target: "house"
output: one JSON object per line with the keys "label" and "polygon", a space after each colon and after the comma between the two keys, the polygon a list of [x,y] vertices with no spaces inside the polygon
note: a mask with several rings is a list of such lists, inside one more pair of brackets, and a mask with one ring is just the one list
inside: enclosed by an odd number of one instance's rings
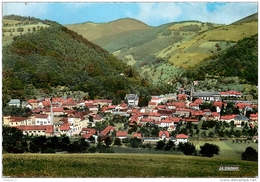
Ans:
{"label": "house", "polygon": [[27,101],[28,103],[29,104],[32,106],[32,110],[33,109],[38,107],[38,100],[34,99],[30,99]]}
{"label": "house", "polygon": [[181,122],[182,118],[178,117],[168,117],[166,118],[161,120],[158,124],[159,127],[168,127],[176,125],[180,122]]}
{"label": "house", "polygon": [[70,135],[72,127],[70,123],[64,123],[59,127],[59,131],[61,135],[71,136]]}
{"label": "house", "polygon": [[148,108],[154,109],[157,105],[157,103],[155,102],[148,102]]}
{"label": "house", "polygon": [[178,93],[177,98],[179,101],[183,101],[187,100],[187,97],[189,97],[185,94],[179,94]]}
{"label": "house", "polygon": [[198,124],[199,123],[199,119],[197,118],[185,118],[183,119],[184,123],[189,123]]}
{"label": "house", "polygon": [[159,132],[158,136],[160,140],[165,140],[163,139],[168,140],[169,140],[170,136],[170,135],[169,131],[163,131],[165,130],[161,131],[163,130],[159,131]]}
{"label": "house", "polygon": [[150,102],[152,102],[156,103],[157,106],[159,104],[162,103],[163,99],[163,96],[152,96]]}
{"label": "house", "polygon": [[192,93],[191,97],[194,98],[198,98],[204,101],[219,101],[221,100],[221,96],[220,92],[196,92]]}
{"label": "house", "polygon": [[140,122],[142,125],[146,125],[148,123],[152,125],[154,124],[155,120],[150,118],[142,118],[141,117]]}
{"label": "house", "polygon": [[249,119],[254,122],[258,122],[258,113],[254,114],[250,114],[250,118]]}
{"label": "house", "polygon": [[223,108],[224,110],[227,105],[227,103],[220,101],[216,101],[213,103],[213,106],[217,107],[216,108],[216,110],[219,114],[221,111],[222,107],[225,107]]}
{"label": "house", "polygon": [[183,134],[180,134],[176,135],[176,144],[183,143],[189,142],[188,141],[188,135],[186,135],[182,133]]}
{"label": "house", "polygon": [[129,106],[133,107],[138,106],[139,100],[139,98],[137,94],[127,94],[126,97],[128,103],[128,107]]}
{"label": "house", "polygon": [[183,108],[177,108],[176,111],[176,115],[180,116],[181,117],[189,117],[191,112],[191,109]]}
{"label": "house", "polygon": [[32,118],[28,117],[21,117],[13,116],[9,116],[7,117],[3,117],[3,123],[4,125],[13,126],[21,126],[32,125]]}
{"label": "house", "polygon": [[117,131],[116,134],[116,138],[120,138],[121,140],[127,138],[128,134],[127,132],[123,131]]}
{"label": "house", "polygon": [[36,114],[35,117],[35,125],[48,125],[53,124],[51,120],[51,116],[47,114]]}
{"label": "house", "polygon": [[199,110],[201,108],[199,106],[201,105],[197,103],[190,103],[189,106],[190,109],[195,110]]}
{"label": "house", "polygon": [[204,112],[200,110],[191,110],[191,117],[202,117],[204,114]]}
{"label": "house", "polygon": [[241,127],[241,123],[244,122],[245,123],[249,121],[249,120],[250,119],[245,116],[241,115],[237,115],[234,119],[234,123],[237,127]]}
{"label": "house", "polygon": [[204,109],[203,112],[205,116],[210,116],[211,114],[211,110],[209,109]]}
{"label": "house", "polygon": [[92,128],[84,128],[86,127],[82,128],[81,133],[82,138],[89,140],[92,135],[95,139],[95,142],[97,142],[97,137],[98,131]]}
{"label": "house", "polygon": [[107,126],[103,131],[101,131],[100,135],[105,136],[110,135],[112,131],[113,132],[115,129],[115,127],[113,126],[109,126],[111,125]]}
{"label": "house", "polygon": [[13,106],[20,107],[21,103],[19,99],[11,99],[8,103],[9,106]]}
{"label": "house", "polygon": [[17,126],[15,127],[21,130],[22,130],[24,135],[35,136],[53,136],[54,132],[54,129],[53,125],[30,125],[26,126]]}
{"label": "house", "polygon": [[171,132],[176,130],[176,127],[173,125],[169,126],[169,128],[168,126],[167,131]]}
{"label": "house", "polygon": [[152,112],[148,114],[148,118],[149,118],[155,121],[160,121],[161,119],[161,114],[153,112]]}
{"label": "house", "polygon": [[220,117],[220,121],[227,121],[225,122],[229,123],[233,120],[234,122],[234,120],[237,115],[233,114],[231,115],[225,115]]}
{"label": "house", "polygon": [[231,91],[221,92],[220,91],[221,97],[234,97],[238,98],[242,97],[242,93],[240,92],[229,90]]}
{"label": "house", "polygon": [[142,138],[142,137],[140,133],[134,133],[132,136],[132,138],[136,137],[140,139]]}

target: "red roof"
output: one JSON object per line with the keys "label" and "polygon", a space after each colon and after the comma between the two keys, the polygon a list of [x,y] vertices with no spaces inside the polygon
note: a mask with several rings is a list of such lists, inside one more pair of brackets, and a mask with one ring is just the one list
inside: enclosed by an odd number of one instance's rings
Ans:
{"label": "red roof", "polygon": [[247,106],[251,106],[251,104],[247,103],[240,103],[242,102],[238,103],[233,107],[239,107],[237,108],[242,109]]}
{"label": "red roof", "polygon": [[17,128],[22,130],[25,131],[40,130],[45,130],[46,133],[53,133],[54,129],[53,131],[53,125],[29,125],[25,126],[16,126]]}
{"label": "red roof", "polygon": [[94,134],[90,133],[84,133],[86,134],[82,134],[82,138],[88,139]]}
{"label": "red roof", "polygon": [[177,108],[176,111],[187,112],[191,112],[191,109],[183,108]]}
{"label": "red roof", "polygon": [[127,137],[128,133],[124,131],[117,131],[116,133],[116,137]]}
{"label": "red roof", "polygon": [[149,102],[148,105],[157,105],[157,103],[155,102]]}
{"label": "red roof", "polygon": [[180,107],[181,108],[185,108],[186,107],[186,103],[184,102],[174,102],[172,103],[174,107],[175,106],[176,108]]}
{"label": "red roof", "polygon": [[60,126],[60,130],[62,130],[69,131],[70,129],[71,124],[69,123],[64,123],[64,124]]}
{"label": "red roof", "polygon": [[221,108],[224,103],[224,106],[228,106],[226,105],[228,104],[220,101],[216,101],[213,103],[213,107],[214,106]]}
{"label": "red roof", "polygon": [[141,117],[140,122],[154,122],[154,120],[150,118],[142,118]]}
{"label": "red roof", "polygon": [[52,111],[55,112],[63,112],[64,110],[65,109],[61,107],[59,108],[52,108]]}
{"label": "red roof", "polygon": [[185,94],[178,94],[177,96],[178,100],[186,100],[187,99],[187,95]]}
{"label": "red roof", "polygon": [[137,138],[141,138],[141,134],[139,133],[134,133],[132,137],[132,138],[137,137]]}
{"label": "red roof", "polygon": [[185,138],[186,140],[188,137],[188,136],[182,133],[183,134],[180,134],[176,135],[176,138],[179,139]]}
{"label": "red roof", "polygon": [[37,103],[38,101],[34,99],[30,99],[29,101],[28,99],[28,103]]}
{"label": "red roof", "polygon": [[155,117],[160,117],[161,115],[161,114],[154,112],[152,112],[147,115]]}
{"label": "red roof", "polygon": [[203,100],[201,99],[197,99],[192,103],[199,104],[203,103]]}
{"label": "red roof", "polygon": [[168,123],[177,122],[181,122],[179,121],[183,118],[175,117],[168,117],[163,120],[161,120],[161,123]]}
{"label": "red roof", "polygon": [[51,105],[50,101],[42,101],[42,105],[45,107],[50,107]]}
{"label": "red roof", "polygon": [[166,135],[166,138],[169,138],[170,137],[170,133],[167,131],[160,131],[159,134],[160,139],[164,133],[165,137]]}
{"label": "red roof", "polygon": [[211,114],[213,117],[217,117],[221,115],[217,112],[211,112]]}
{"label": "red roof", "polygon": [[125,107],[128,105],[125,103],[121,103],[120,106],[124,108]]}
{"label": "red roof", "polygon": [[222,118],[220,119],[225,120],[229,120],[233,119],[238,115],[225,115],[220,117]]}
{"label": "red roof", "polygon": [[203,116],[204,114],[204,112],[200,110],[191,110],[191,115],[194,116]]}
{"label": "red roof", "polygon": [[198,122],[198,118],[185,118],[185,122]]}
{"label": "red roof", "polygon": [[24,121],[28,119],[29,119],[31,118],[23,117],[11,116],[7,119],[9,119],[9,122],[20,122]]}
{"label": "red roof", "polygon": [[110,132],[110,131],[115,129],[115,127],[111,126],[107,126],[100,134],[105,136],[106,135]]}
{"label": "red roof", "polygon": [[35,118],[39,118],[46,119],[50,116],[47,114],[37,114],[36,113]]}
{"label": "red roof", "polygon": [[82,128],[82,131],[84,131],[88,133],[94,134],[98,131],[96,129],[90,128]]}

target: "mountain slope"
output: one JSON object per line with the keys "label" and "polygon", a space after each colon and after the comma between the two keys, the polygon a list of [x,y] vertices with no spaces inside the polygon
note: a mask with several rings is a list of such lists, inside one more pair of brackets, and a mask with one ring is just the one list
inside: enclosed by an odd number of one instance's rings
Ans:
{"label": "mountain slope", "polygon": [[243,80],[251,84],[256,85],[258,84],[258,35],[256,35],[239,40],[237,44],[228,49],[222,54],[217,55],[213,56],[197,65],[187,70],[186,75],[188,78],[198,80],[204,80],[207,74],[208,75],[219,77],[238,77]]}
{"label": "mountain slope", "polygon": [[[156,27],[150,27],[149,29],[129,30],[117,33],[107,35],[92,39],[96,44],[104,48],[124,62],[135,67],[142,75],[151,81],[156,84],[160,82],[166,83],[185,69],[194,66],[210,56],[212,56],[233,46],[241,39],[257,34],[258,30],[258,17],[252,14],[251,18],[246,17],[245,19],[241,20],[239,24],[221,25],[213,24],[209,22],[188,21],[182,22],[176,22],[170,23]],[[78,26],[78,30],[72,29],[78,31],[85,28],[83,26]],[[125,19],[122,19],[119,23],[123,23]]]}
{"label": "mountain slope", "polygon": [[132,92],[138,93],[139,90],[147,87],[148,83],[144,80],[131,68],[97,45],[85,39],[80,35],[54,22],[48,27],[35,32],[29,33],[16,37],[14,42],[7,46],[3,47],[3,93],[5,100],[12,98],[19,98],[23,99],[35,96],[34,90],[39,90],[43,93],[52,94],[52,90],[57,86],[61,86],[72,91],[76,91],[80,90],[88,93],[90,98],[124,99],[125,93]]}
{"label": "mountain slope", "polygon": [[150,29],[152,28],[142,22],[137,20],[128,18],[123,18],[125,19],[121,19],[107,23],[105,23],[97,24],[92,22],[88,22],[80,24],[64,25],[68,28],[80,34],[87,39],[91,41],[92,41],[101,37],[105,37],[111,35],[118,34],[124,32],[135,30],[143,30]]}

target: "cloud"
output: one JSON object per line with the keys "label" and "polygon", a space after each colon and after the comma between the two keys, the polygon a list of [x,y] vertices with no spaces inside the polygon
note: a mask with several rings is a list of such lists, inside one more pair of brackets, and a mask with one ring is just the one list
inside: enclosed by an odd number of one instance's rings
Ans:
{"label": "cloud", "polygon": [[131,17],[140,20],[150,25],[156,26],[162,24],[170,22],[182,21],[189,20],[196,20],[204,22],[220,23],[225,24],[229,24],[240,19],[257,12],[257,3],[206,3],[202,2],[182,3],[175,2],[177,3],[139,3],[139,13],[135,14],[131,13],[126,13]]}
{"label": "cloud", "polygon": [[39,17],[43,17],[48,14],[48,10],[49,4],[47,3],[30,3],[32,2],[24,3],[13,3],[9,2],[7,3],[3,3],[3,15],[8,15],[12,14],[24,16],[32,16],[37,18]]}

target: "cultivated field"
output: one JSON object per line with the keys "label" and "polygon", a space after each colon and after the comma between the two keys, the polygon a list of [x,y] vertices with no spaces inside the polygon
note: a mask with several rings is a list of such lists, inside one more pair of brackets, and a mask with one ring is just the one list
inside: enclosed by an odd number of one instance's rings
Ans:
{"label": "cultivated field", "polygon": [[[253,177],[258,176],[258,162],[245,161],[241,160],[240,156],[247,146],[251,146],[257,149],[257,144],[251,142],[250,144],[232,144],[232,141],[228,140],[226,141],[206,141],[209,143],[213,143],[220,146],[220,154],[211,158],[196,156],[186,156],[180,152],[175,151],[167,152],[143,149],[114,148],[117,153],[107,154],[96,153],[78,154],[3,154],[3,176],[35,178],[38,177],[60,177],[64,178],[85,177],[149,177],[167,177],[172,178],[193,177],[206,178],[211,177],[215,178],[226,177]],[[220,166],[239,166],[239,171],[219,171]],[[194,142],[197,148],[205,143],[205,141]]]}
{"label": "cultivated field", "polygon": [[[234,160],[225,158],[221,159],[174,155],[170,154],[166,155],[167,154],[48,154],[25,154],[17,155],[3,154],[3,176],[20,177],[28,177],[26,178],[35,177],[174,177],[253,177],[257,176],[257,163],[253,162],[238,160]],[[240,171],[228,171],[224,172],[218,170],[220,166],[239,166]]]}

